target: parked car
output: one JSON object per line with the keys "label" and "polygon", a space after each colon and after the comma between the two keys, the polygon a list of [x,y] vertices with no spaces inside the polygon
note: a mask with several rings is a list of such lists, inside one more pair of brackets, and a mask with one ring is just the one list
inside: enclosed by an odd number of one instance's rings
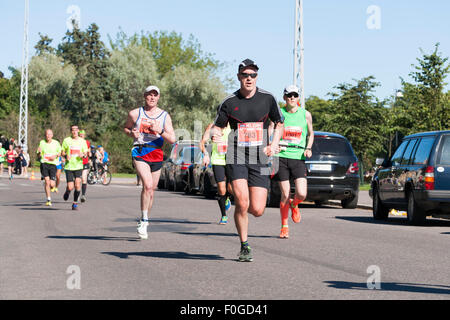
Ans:
{"label": "parked car", "polygon": [[[173,144],[172,147],[169,158],[165,161],[161,170],[160,181],[159,180],[162,189],[167,189],[173,191],[180,191],[184,189],[184,184],[180,176],[180,170],[184,172],[192,162],[190,162],[190,153],[198,152],[198,141],[185,141],[181,140],[183,141],[178,141]],[[185,152],[184,149],[188,149],[190,150]]]}
{"label": "parked car", "polygon": [[[359,188],[359,177],[358,173],[359,169],[358,160],[349,141],[344,136],[334,133],[316,131],[314,135],[314,142],[312,148],[312,157],[306,159],[305,163],[307,168],[307,201],[314,201],[318,207],[328,200],[341,200],[341,204],[343,208],[356,208],[358,200]],[[268,198],[268,206],[278,207],[280,200],[280,190],[277,181],[271,179],[270,192]],[[291,192],[294,193],[295,189],[294,181],[291,181]]]}
{"label": "parked car", "polygon": [[423,224],[427,216],[445,217],[450,214],[450,131],[441,131],[418,133],[405,137],[390,159],[384,160],[379,169],[375,172],[369,193],[373,201],[373,217],[377,220],[383,220],[388,218],[390,209],[407,210],[407,221],[413,225]]}

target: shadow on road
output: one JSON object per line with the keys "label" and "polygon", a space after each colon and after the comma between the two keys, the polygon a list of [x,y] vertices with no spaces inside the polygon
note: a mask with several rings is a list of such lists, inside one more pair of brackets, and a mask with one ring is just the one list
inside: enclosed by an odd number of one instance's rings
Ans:
{"label": "shadow on road", "polygon": [[[361,217],[336,216],[336,219],[339,219],[353,222],[366,223],[384,225],[391,225],[410,226],[407,221],[406,217],[391,217],[387,220],[375,220],[371,217]],[[427,219],[422,226],[425,227],[450,227],[450,221],[443,220],[437,219]]]}
{"label": "shadow on road", "polygon": [[101,252],[104,254],[111,255],[123,259],[127,259],[131,256],[138,256],[158,258],[169,259],[180,259],[203,260],[230,260],[218,255],[198,254],[192,254],[184,252]]}
{"label": "shadow on road", "polygon": [[136,238],[126,237],[121,237],[101,236],[49,236],[46,238],[53,239],[60,239],[81,240],[90,240],[115,241],[140,241],[140,240]]}
{"label": "shadow on road", "polygon": [[[437,285],[423,284],[403,283],[389,282],[381,282],[381,289],[374,291],[386,291],[409,292],[414,293],[437,294],[445,294],[450,295],[450,286]],[[369,290],[366,283],[361,283],[341,281],[326,281],[329,287],[339,289],[364,290]]]}
{"label": "shadow on road", "polygon": [[[178,234],[185,235],[204,236],[212,236],[231,237],[236,237],[239,235],[236,233],[216,233],[198,232],[175,232]],[[278,239],[279,237],[271,235],[253,235],[249,234],[248,237],[251,238],[274,238]]]}

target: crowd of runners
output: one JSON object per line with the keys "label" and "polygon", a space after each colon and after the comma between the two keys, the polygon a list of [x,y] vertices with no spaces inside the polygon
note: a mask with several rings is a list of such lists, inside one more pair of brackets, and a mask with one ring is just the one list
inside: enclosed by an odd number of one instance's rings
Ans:
{"label": "crowd of runners", "polygon": [[[311,114],[299,104],[299,89],[291,84],[284,89],[283,96],[286,103],[285,107],[280,107],[272,94],[256,86],[259,68],[254,61],[247,59],[239,63],[237,77],[241,87],[226,98],[218,107],[214,121],[207,126],[199,145],[202,152],[204,166],[211,163],[218,188],[218,201],[221,225],[227,224],[232,205],[231,197],[234,201],[234,221],[241,245],[238,260],[245,262],[253,261],[253,253],[248,241],[249,214],[259,218],[264,213],[271,177],[279,183],[281,193],[280,210],[281,228],[279,238],[289,239],[289,212],[294,223],[298,223],[302,220],[298,205],[306,198],[307,186],[305,159],[310,157],[314,138]],[[124,132],[134,140],[131,154],[134,167],[142,185],[140,200],[140,217],[137,228],[139,239],[148,239],[149,216],[152,208],[163,162],[163,143],[173,144],[177,140],[170,115],[158,106],[161,93],[157,86],[151,85],[144,90],[145,105],[130,111],[124,126]],[[73,190],[72,210],[79,210],[79,202],[86,202],[87,179],[90,159],[93,155],[90,142],[86,138],[86,133],[76,125],[71,125],[71,135],[63,140],[62,144],[53,138],[53,132],[50,128],[45,131],[45,139],[41,141],[37,150],[41,165],[41,176],[43,180],[47,206],[52,206],[52,193],[58,193],[63,162],[67,183],[63,199],[68,202]],[[290,199],[291,180],[295,185],[295,195]],[[210,139],[212,144],[211,155],[207,151],[205,145]],[[12,151],[4,155],[9,158],[15,156]],[[106,156],[104,150],[99,147],[102,157]]]}
{"label": "crowd of runners", "polygon": [[[281,223],[280,238],[289,238],[288,222],[290,210],[293,222],[300,222],[301,216],[298,206],[306,197],[307,186],[305,158],[310,157],[314,136],[311,114],[299,105],[299,89],[293,85],[287,86],[282,94],[287,106],[281,108],[272,94],[256,86],[259,68],[254,61],[247,59],[239,63],[237,77],[241,87],[228,97],[218,106],[216,118],[206,129],[199,146],[204,155],[203,160],[205,165],[211,163],[218,188],[218,201],[221,218],[219,224],[227,224],[231,205],[230,197],[234,199],[234,220],[241,244],[238,261],[247,262],[253,261],[252,250],[248,242],[249,213],[256,217],[262,216],[265,209],[271,175],[279,182],[281,193],[280,209]],[[163,161],[163,143],[173,144],[176,139],[170,115],[158,107],[161,92],[157,86],[153,85],[144,90],[145,105],[129,112],[123,131],[134,140],[132,151],[132,161],[142,185],[140,202],[141,216],[136,229],[140,239],[148,239],[147,228]],[[208,140],[212,140],[212,151],[210,156],[204,146]],[[290,198],[290,180],[295,183],[295,196]]]}

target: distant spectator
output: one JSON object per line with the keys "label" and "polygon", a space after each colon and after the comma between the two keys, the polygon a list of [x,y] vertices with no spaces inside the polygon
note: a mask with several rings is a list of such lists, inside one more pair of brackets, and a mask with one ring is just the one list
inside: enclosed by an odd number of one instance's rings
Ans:
{"label": "distant spectator", "polygon": [[13,176],[13,169],[16,157],[18,156],[17,152],[14,149],[12,144],[9,145],[9,149],[7,152],[6,157],[7,155],[8,171],[8,175],[10,180],[12,180]]}
{"label": "distant spectator", "polygon": [[[0,142],[0,176],[4,175],[3,174],[4,168],[4,163],[6,154],[6,150],[7,149],[3,148],[3,142]],[[2,137],[3,139],[3,136]]]}

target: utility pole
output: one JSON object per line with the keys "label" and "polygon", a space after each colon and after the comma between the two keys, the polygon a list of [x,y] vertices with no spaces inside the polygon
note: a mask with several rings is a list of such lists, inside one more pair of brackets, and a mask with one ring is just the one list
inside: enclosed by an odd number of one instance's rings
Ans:
{"label": "utility pole", "polygon": [[300,88],[300,103],[301,107],[305,107],[304,81],[304,52],[303,29],[303,0],[296,0],[295,19],[295,25],[294,48],[294,67],[293,84]]}
{"label": "utility pole", "polygon": [[27,141],[28,133],[28,43],[29,45],[28,36],[28,29],[29,7],[29,0],[25,0],[25,12],[24,27],[23,50],[21,79],[20,100],[20,114],[19,123],[18,142],[22,147],[24,151],[28,151],[28,139]]}

